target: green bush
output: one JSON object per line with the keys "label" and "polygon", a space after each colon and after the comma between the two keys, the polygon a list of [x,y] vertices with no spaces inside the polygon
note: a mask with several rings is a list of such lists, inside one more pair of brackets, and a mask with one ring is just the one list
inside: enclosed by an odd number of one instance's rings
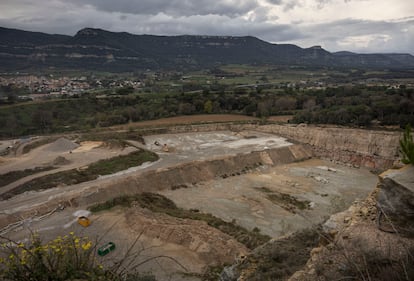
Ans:
{"label": "green bush", "polygon": [[404,132],[403,137],[400,141],[400,151],[402,154],[402,162],[405,164],[414,164],[414,145],[413,138],[411,134],[411,128],[410,124],[407,124]]}

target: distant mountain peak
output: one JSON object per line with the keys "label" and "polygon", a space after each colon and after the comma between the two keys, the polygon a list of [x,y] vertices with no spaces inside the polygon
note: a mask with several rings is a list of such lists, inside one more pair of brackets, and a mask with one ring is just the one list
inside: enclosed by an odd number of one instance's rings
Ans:
{"label": "distant mountain peak", "polygon": [[79,30],[75,36],[55,35],[4,28],[0,28],[1,47],[0,54],[0,71],[10,71],[53,68],[58,69],[99,70],[115,72],[135,71],[141,69],[196,69],[213,67],[225,64],[265,64],[297,66],[326,67],[379,68],[387,68],[414,69],[414,57],[409,54],[357,54],[346,52],[330,53],[318,45],[308,48],[302,48],[292,44],[276,44],[267,42],[252,36],[215,36],[189,35],[171,36],[137,35],[125,32],[113,32],[100,29],[87,27]]}
{"label": "distant mountain peak", "polygon": [[323,49],[321,45],[316,45],[309,48],[310,49],[319,50]]}
{"label": "distant mountain peak", "polygon": [[78,31],[75,36],[95,36],[99,34],[100,33],[98,32],[103,30],[92,28],[87,28],[89,27],[85,28],[84,28]]}

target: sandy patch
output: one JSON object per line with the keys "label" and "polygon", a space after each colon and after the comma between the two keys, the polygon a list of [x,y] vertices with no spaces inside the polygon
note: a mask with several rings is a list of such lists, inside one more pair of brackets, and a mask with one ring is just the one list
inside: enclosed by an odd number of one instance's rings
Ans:
{"label": "sandy patch", "polygon": [[8,161],[2,157],[0,157],[0,165],[5,163]]}
{"label": "sandy patch", "polygon": [[282,116],[272,116],[268,117],[268,119],[266,120],[274,122],[286,123],[291,119],[293,118],[293,115],[284,115]]}
{"label": "sandy patch", "polygon": [[77,152],[83,152],[88,151],[101,146],[103,145],[103,142],[99,141],[83,141],[85,142],[81,142],[79,147],[72,151],[72,152],[76,153]]}

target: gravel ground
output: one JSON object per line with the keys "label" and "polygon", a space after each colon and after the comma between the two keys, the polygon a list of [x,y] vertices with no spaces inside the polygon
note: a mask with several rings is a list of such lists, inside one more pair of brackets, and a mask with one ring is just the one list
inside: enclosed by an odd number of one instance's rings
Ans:
{"label": "gravel ground", "polygon": [[[332,214],[344,210],[355,200],[365,198],[377,183],[377,176],[372,174],[368,170],[351,168],[343,165],[338,165],[328,161],[313,159],[311,160],[268,168],[259,168],[255,172],[244,175],[201,183],[192,188],[162,191],[161,193],[174,201],[178,206],[188,209],[197,209],[201,211],[210,213],[227,221],[236,220],[238,224],[250,229],[257,227],[264,233],[273,237],[278,237],[323,221]],[[277,194],[288,194],[300,201],[306,201],[309,208],[304,210],[297,209],[292,212],[269,200],[268,195]]]}

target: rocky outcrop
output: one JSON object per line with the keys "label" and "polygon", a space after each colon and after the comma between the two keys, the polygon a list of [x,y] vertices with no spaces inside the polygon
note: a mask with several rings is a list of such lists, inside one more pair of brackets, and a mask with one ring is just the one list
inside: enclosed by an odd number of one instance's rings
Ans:
{"label": "rocky outcrop", "polygon": [[[412,266],[414,261],[414,240],[412,235],[413,219],[413,212],[414,166],[406,166],[398,170],[389,170],[379,176],[379,183],[372,193],[364,200],[354,202],[350,208],[345,211],[332,215],[328,221],[323,225],[323,233],[319,246],[310,252],[310,258],[305,267],[290,277],[288,281],[313,281],[317,280],[324,281],[349,279],[356,280],[414,280],[414,271]],[[386,215],[384,222],[390,226],[389,231],[383,231],[378,223],[378,213],[381,209]]]}
{"label": "rocky outcrop", "polygon": [[[378,185],[366,199],[356,201],[345,211],[332,215],[323,225],[322,230],[317,230],[320,237],[318,246],[300,254],[309,258],[305,265],[287,280],[291,281],[323,281],[351,279],[356,280],[414,280],[414,270],[411,270],[414,259],[414,240],[412,236],[401,235],[408,230],[412,231],[408,226],[414,227],[413,214],[414,166],[407,166],[398,170],[390,170],[380,175]],[[292,250],[295,233],[293,236],[280,238],[283,242],[271,254],[267,262],[261,262],[266,259],[263,249],[279,240],[271,241],[257,249],[243,259],[224,269],[221,275],[221,281],[249,280],[270,280],[262,276],[276,268],[293,267],[297,258],[294,253],[300,250],[298,249],[283,257],[283,264],[279,264],[280,260],[279,256],[287,252],[281,245],[288,245]],[[377,226],[377,211],[380,207],[393,220],[393,229],[398,231],[393,233],[381,231]],[[276,278],[278,272],[272,272],[273,280],[285,280],[285,278]],[[299,241],[311,241],[308,236],[301,236]],[[261,255],[254,255],[259,250]],[[310,245],[306,243],[303,248]]]}
{"label": "rocky outcrop", "polygon": [[239,257],[233,265],[224,268],[220,276],[219,281],[237,281],[260,280],[285,280],[296,271],[303,267],[306,264],[310,251],[317,245],[319,237],[317,227],[304,230],[285,236],[271,240],[255,249],[246,256]]}
{"label": "rocky outcrop", "polygon": [[377,199],[377,205],[379,209],[384,217],[385,223],[388,223],[394,229],[390,229],[390,231],[397,231],[402,234],[414,236],[414,166],[409,165],[399,170],[390,170],[380,175],[379,192]]}

